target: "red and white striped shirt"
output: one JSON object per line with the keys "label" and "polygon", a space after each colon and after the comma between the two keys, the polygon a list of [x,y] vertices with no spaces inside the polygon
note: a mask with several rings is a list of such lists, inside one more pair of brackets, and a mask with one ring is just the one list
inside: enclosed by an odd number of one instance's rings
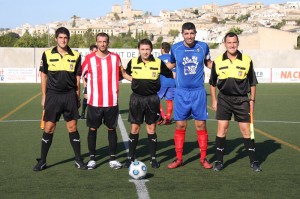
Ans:
{"label": "red and white striped shirt", "polygon": [[122,65],[119,55],[115,53],[110,52],[105,58],[101,58],[95,54],[91,54],[90,56],[87,56],[82,66],[82,74],[87,73],[87,97],[88,95],[87,102],[88,104],[95,107],[110,107],[118,105],[119,81],[119,76],[120,68]]}

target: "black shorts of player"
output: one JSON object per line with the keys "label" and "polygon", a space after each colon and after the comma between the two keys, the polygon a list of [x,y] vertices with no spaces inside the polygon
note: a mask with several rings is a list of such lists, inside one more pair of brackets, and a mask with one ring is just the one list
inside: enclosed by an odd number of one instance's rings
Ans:
{"label": "black shorts of player", "polygon": [[216,117],[217,120],[231,120],[232,114],[234,114],[234,120],[238,122],[250,122],[250,106],[248,96],[229,96],[225,95],[220,92],[219,91],[218,98]]}
{"label": "black shorts of player", "polygon": [[55,122],[59,121],[62,113],[65,121],[77,120],[79,116],[78,109],[78,104],[77,95],[75,91],[76,90],[66,93],[54,93],[48,90],[46,94],[45,104],[44,109],[45,110],[44,121],[48,121]]}
{"label": "black shorts of player", "polygon": [[113,129],[117,127],[118,118],[119,114],[119,108],[118,106],[108,107],[96,107],[88,105],[87,112],[87,118],[86,123],[89,128],[95,128],[95,129],[99,128],[102,124],[102,123],[106,125],[108,129]]}
{"label": "black shorts of player", "polygon": [[145,119],[146,124],[152,124],[157,122],[160,118],[160,101],[158,95],[143,96],[133,93],[132,93],[130,97],[129,108],[129,116],[128,121],[135,124],[142,124],[144,121],[144,117]]}

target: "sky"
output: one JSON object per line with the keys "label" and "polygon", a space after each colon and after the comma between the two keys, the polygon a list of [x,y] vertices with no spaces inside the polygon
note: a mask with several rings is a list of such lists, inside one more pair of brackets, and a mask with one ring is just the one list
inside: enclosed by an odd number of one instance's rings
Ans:
{"label": "sky", "polygon": [[[13,1],[9,0],[0,0],[0,28],[12,28],[20,27],[24,24],[27,23],[31,25],[38,25],[45,24],[57,21],[67,21],[74,15],[84,18],[93,19],[105,15],[111,11],[112,5],[118,4],[122,5],[125,0],[80,0],[82,1],[74,0],[52,0],[48,1],[34,0],[17,0]],[[171,11],[178,9],[194,7],[212,3],[220,5],[226,5],[239,2],[245,4],[256,2],[261,2],[267,5],[275,3],[285,3],[288,1],[295,1],[293,0],[217,0],[131,0],[132,9],[152,12],[152,14],[158,16],[161,9]]]}

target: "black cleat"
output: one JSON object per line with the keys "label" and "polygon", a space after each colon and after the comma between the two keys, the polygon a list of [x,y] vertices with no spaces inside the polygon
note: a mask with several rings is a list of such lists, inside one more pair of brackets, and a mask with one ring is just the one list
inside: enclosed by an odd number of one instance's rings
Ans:
{"label": "black cleat", "polygon": [[215,161],[214,171],[221,171],[223,168],[223,163],[220,161]]}
{"label": "black cleat", "polygon": [[35,159],[39,162],[34,166],[33,171],[41,171],[46,168],[46,161],[38,158],[39,159]]}
{"label": "black cleat", "polygon": [[135,159],[129,158],[125,161],[125,162],[123,166],[126,168],[129,168],[131,164],[134,160]]}
{"label": "black cleat", "polygon": [[262,171],[262,170],[258,161],[253,161],[251,165],[249,166],[254,170],[252,171],[258,172]]}
{"label": "black cleat", "polygon": [[87,170],[88,168],[86,164],[84,163],[82,158],[78,158],[80,159],[75,159],[75,167],[82,170]]}
{"label": "black cleat", "polygon": [[155,158],[152,158],[150,161],[151,167],[154,168],[159,168],[160,166],[160,165]]}

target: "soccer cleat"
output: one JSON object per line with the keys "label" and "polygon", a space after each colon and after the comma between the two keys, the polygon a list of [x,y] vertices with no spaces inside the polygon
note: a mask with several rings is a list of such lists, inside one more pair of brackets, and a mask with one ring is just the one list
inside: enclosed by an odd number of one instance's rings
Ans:
{"label": "soccer cleat", "polygon": [[250,167],[254,170],[252,171],[258,172],[262,171],[262,170],[258,161],[253,161]]}
{"label": "soccer cleat", "polygon": [[75,167],[79,169],[84,170],[88,169],[86,164],[84,163],[82,158],[78,158],[80,159],[75,159]]}
{"label": "soccer cleat", "polygon": [[46,168],[46,161],[38,158],[39,159],[35,159],[39,162],[34,166],[33,171],[41,171]]}
{"label": "soccer cleat", "polygon": [[172,163],[171,162],[168,166],[169,169],[173,169],[183,165],[183,161],[181,160],[176,159],[176,161],[175,159]]}
{"label": "soccer cleat", "polygon": [[129,158],[125,161],[124,166],[125,168],[129,168],[131,164],[134,160],[134,159]]}
{"label": "soccer cleat", "polygon": [[223,165],[221,161],[215,161],[214,171],[221,171],[223,169]]}
{"label": "soccer cleat", "polygon": [[160,166],[160,165],[155,158],[150,160],[150,165],[151,163],[152,168],[159,168]]}
{"label": "soccer cleat", "polygon": [[207,169],[211,169],[213,167],[212,164],[209,163],[207,159],[202,159],[204,160],[200,160],[200,162],[203,167],[203,168]]}
{"label": "soccer cleat", "polygon": [[113,160],[109,161],[109,164],[110,168],[117,169],[118,169],[122,168],[122,164],[118,161],[116,160]]}
{"label": "soccer cleat", "polygon": [[96,161],[93,160],[89,160],[87,164],[87,169],[90,170],[97,168],[96,167]]}

